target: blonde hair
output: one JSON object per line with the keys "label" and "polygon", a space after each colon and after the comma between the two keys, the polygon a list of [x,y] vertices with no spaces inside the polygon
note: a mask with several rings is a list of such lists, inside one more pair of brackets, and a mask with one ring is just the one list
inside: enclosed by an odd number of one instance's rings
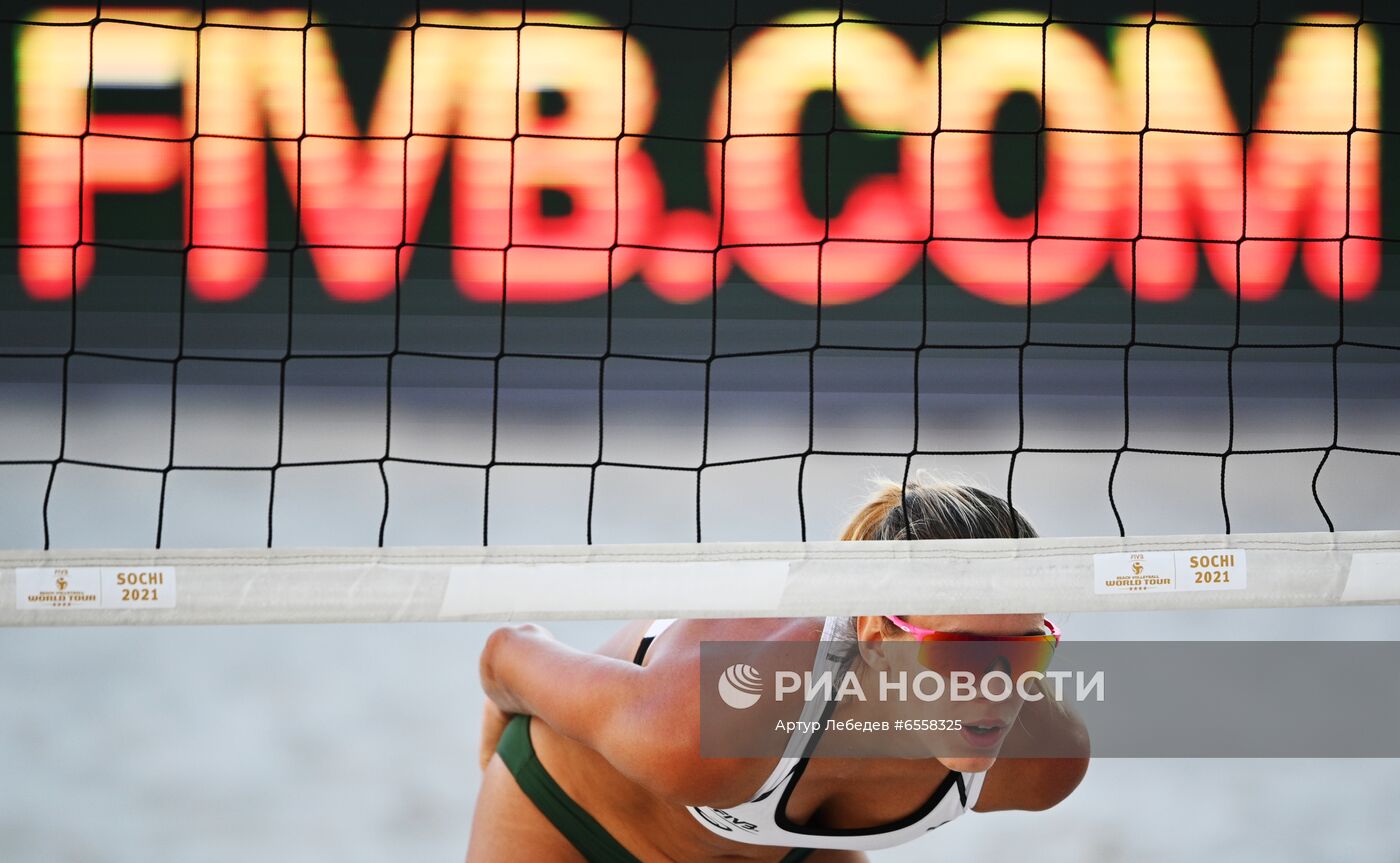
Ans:
{"label": "blonde hair", "polygon": [[873,540],[995,538],[1025,538],[1038,536],[1030,523],[1003,498],[971,483],[942,479],[921,471],[903,485],[889,480],[877,480],[876,490],[851,518],[841,535],[841,540]]}
{"label": "blonde hair", "polygon": [[[850,519],[840,537],[842,541],[1002,538],[1030,538],[1038,535],[1030,523],[1003,498],[969,482],[939,478],[920,470],[904,485],[885,479],[876,479],[874,492]],[[856,641],[856,622],[853,617],[838,628],[838,639]],[[881,627],[893,631],[893,624],[881,618]]]}

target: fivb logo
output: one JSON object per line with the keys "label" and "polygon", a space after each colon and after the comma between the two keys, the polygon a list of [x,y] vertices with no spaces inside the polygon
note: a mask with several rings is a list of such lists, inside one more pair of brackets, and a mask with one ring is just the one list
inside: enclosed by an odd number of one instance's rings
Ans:
{"label": "fivb logo", "polygon": [[759,671],[748,664],[738,663],[727,668],[718,680],[718,688],[721,699],[731,708],[744,709],[751,707],[759,700],[762,690],[762,680]]}

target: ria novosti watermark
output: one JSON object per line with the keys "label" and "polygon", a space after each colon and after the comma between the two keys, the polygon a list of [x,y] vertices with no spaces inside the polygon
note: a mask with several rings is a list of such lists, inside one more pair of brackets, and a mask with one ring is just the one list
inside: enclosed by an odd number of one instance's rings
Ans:
{"label": "ria novosti watermark", "polygon": [[[1105,700],[1105,677],[1103,671],[1026,671],[1015,677],[1000,669],[992,669],[981,675],[965,670],[942,673],[932,670],[918,671],[880,669],[873,686],[856,670],[848,669],[840,673],[829,670],[818,673],[781,670],[774,672],[771,689],[774,701],[780,703],[794,695],[805,701],[821,698],[828,701],[851,699],[862,702],[873,700],[896,702],[972,702],[980,700],[998,703],[1014,700],[1037,702],[1049,697],[1056,701],[1069,700],[1071,690],[1066,683],[1073,679],[1073,701]],[[751,665],[736,662],[719,675],[717,689],[722,701],[731,708],[746,709],[757,704],[764,690],[762,674]]]}
{"label": "ria novosti watermark", "polygon": [[768,757],[792,753],[794,745],[809,756],[939,757],[978,754],[996,757],[1063,757],[1083,753],[1086,734],[1093,757],[1400,757],[1400,641],[1061,642],[1046,665],[984,644],[965,650],[956,646],[920,651],[917,642],[878,642],[708,642],[701,645],[700,702],[701,753],[713,757]]}

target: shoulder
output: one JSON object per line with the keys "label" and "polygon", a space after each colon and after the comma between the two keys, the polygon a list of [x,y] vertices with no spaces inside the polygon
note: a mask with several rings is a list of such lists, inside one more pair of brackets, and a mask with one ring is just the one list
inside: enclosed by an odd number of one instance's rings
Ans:
{"label": "shoulder", "polygon": [[[791,621],[750,619],[742,620],[678,620],[651,644],[640,672],[646,680],[646,709],[645,738],[632,740],[632,745],[647,748],[651,767],[646,785],[650,792],[673,803],[724,808],[750,800],[777,764],[777,757],[755,758],[716,757],[704,754],[701,703],[706,692],[718,682],[701,680],[702,643],[709,641],[760,642],[804,640],[805,627],[793,627]],[[761,707],[749,720],[761,723],[768,712]]]}
{"label": "shoulder", "polygon": [[[1060,803],[1078,787],[1088,770],[1090,749],[1087,731],[1078,716],[1056,704],[1043,703],[1028,717],[1035,730],[1027,730],[1024,723],[1019,722],[1013,734],[1020,732],[1021,740],[1008,739],[1003,755],[988,771],[974,810],[980,812],[1014,810],[1043,811]],[[1008,749],[1014,752],[1029,742],[1026,754],[1005,756]]]}
{"label": "shoulder", "polygon": [[999,761],[988,771],[974,811],[983,812],[1016,810],[1027,811],[1044,811],[1060,803],[1077,788],[1087,771],[1089,761],[1088,757],[1067,757],[1063,758],[1023,758]]}

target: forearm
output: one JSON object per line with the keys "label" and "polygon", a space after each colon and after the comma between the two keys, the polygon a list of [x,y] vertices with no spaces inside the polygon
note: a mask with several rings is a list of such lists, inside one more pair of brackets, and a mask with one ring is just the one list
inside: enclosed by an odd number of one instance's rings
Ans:
{"label": "forearm", "polygon": [[620,708],[643,704],[641,668],[621,661],[575,650],[527,627],[499,629],[491,635],[482,654],[481,677],[486,694],[505,712],[529,714],[540,718],[561,734],[598,749],[602,730],[619,718]]}
{"label": "forearm", "polygon": [[481,666],[483,689],[503,711],[536,715],[553,729],[600,754],[620,773],[659,797],[680,803],[709,805],[717,800],[742,800],[760,780],[735,771],[732,759],[702,759],[698,738],[699,686],[695,676],[696,656],[673,643],[664,651],[653,651],[646,668],[617,659],[577,651],[553,640],[539,628],[527,625],[499,630],[491,635],[483,652]]}
{"label": "forearm", "polygon": [[483,652],[481,666],[483,689],[503,711],[535,715],[557,732],[597,752],[618,771],[642,787],[669,800],[705,792],[703,772],[693,719],[699,713],[690,677],[672,672],[657,676],[657,668],[644,668],[621,660],[577,651],[553,640],[541,630],[527,625],[493,632]]}

